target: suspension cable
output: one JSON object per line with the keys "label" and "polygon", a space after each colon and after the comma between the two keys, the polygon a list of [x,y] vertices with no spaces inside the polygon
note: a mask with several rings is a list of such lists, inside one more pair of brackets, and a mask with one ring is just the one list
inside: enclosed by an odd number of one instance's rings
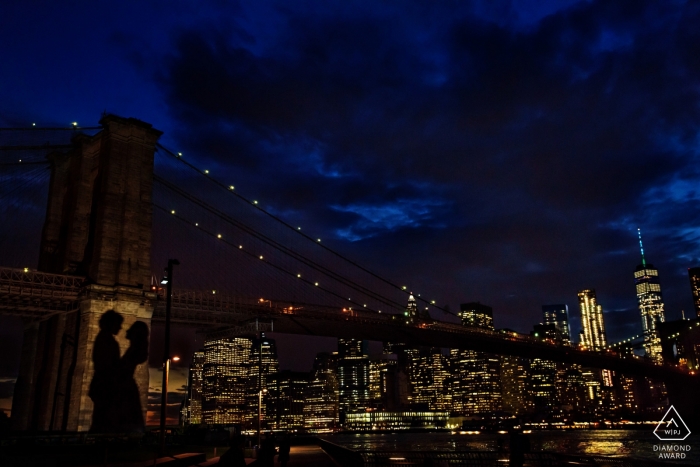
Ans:
{"label": "suspension cable", "polygon": [[400,309],[405,306],[397,302],[359,284],[351,279],[344,277],[287,247],[224,213],[202,200],[197,198],[159,176],[154,175],[154,180],[173,192],[204,209],[224,221],[248,234],[279,251],[323,274],[353,289],[387,305]]}
{"label": "suspension cable", "polygon": [[[157,148],[162,150],[167,154],[207,179],[215,185],[248,204],[304,238],[342,260],[390,286],[407,294],[411,293],[406,287],[398,285],[366,268],[323,244],[316,241],[314,239],[277,216],[264,209],[257,204],[232,189],[230,185],[226,185],[210,176],[207,171],[202,171],[192,164],[184,160],[181,155],[170,150],[159,143],[156,143]],[[433,302],[419,296],[415,299],[425,303],[443,312],[455,316],[459,315],[437,305]]]}

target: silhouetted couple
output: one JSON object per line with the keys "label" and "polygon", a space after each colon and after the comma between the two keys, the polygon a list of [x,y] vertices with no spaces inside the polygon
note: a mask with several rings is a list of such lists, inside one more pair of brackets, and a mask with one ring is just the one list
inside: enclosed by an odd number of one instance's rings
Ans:
{"label": "silhouetted couple", "polygon": [[114,336],[122,329],[123,317],[118,313],[110,309],[102,315],[99,322],[100,330],[94,342],[92,358],[94,366],[94,374],[90,386],[89,395],[94,405],[91,432],[111,432],[115,433],[143,431],[145,426],[139,390],[134,377],[135,368],[148,360],[148,339],[149,329],[144,321],[137,321],[126,331],[126,337],[131,344],[122,357],[120,353],[119,345]]}

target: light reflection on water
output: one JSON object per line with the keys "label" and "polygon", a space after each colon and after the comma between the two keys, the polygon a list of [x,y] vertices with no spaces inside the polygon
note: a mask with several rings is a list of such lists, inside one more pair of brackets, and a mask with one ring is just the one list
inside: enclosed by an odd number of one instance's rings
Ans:
{"label": "light reflection on water", "polygon": [[[532,451],[546,451],[569,454],[595,455],[609,457],[626,457],[653,460],[659,460],[658,453],[654,451],[654,445],[662,444],[651,431],[637,430],[585,430],[580,431],[536,431],[529,435]],[[507,447],[509,436],[494,434],[464,435],[445,433],[377,433],[373,434],[341,434],[327,437],[328,440],[353,450],[364,451],[404,451],[408,450],[421,451],[497,451],[499,443]],[[680,460],[675,461],[685,464],[700,465],[700,435],[691,435],[686,440],[675,444],[691,445],[691,449],[684,461]]]}

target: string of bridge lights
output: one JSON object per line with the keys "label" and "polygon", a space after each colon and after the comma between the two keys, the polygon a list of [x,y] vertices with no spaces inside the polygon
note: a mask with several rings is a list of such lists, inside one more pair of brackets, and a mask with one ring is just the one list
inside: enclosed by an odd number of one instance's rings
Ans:
{"label": "string of bridge lights", "polygon": [[[328,288],[321,285],[317,280],[307,279],[300,273],[293,272],[271,261],[265,256],[247,249],[241,244],[234,243],[223,237],[223,235],[207,229],[201,226],[198,222],[194,222],[178,214],[176,210],[168,209],[153,202],[153,206],[174,217],[180,221],[191,226],[193,225],[201,232],[229,246],[250,257],[261,261],[279,271],[289,276],[297,279],[322,291],[342,300],[347,298],[343,295],[341,295]],[[358,302],[349,297],[346,300],[352,304],[364,309],[378,313],[382,313],[380,309],[375,310],[367,307],[367,304]],[[353,307],[348,307],[348,311],[353,311]]]}
{"label": "string of bridge lights", "polygon": [[[404,306],[375,292],[352,280],[347,278],[324,266],[319,264],[269,237],[224,213],[204,201],[195,197],[178,186],[154,174],[154,181],[159,183],[171,191],[221,219],[228,223],[234,227],[271,246],[279,251],[335,280],[344,284],[387,305],[400,309]],[[195,223],[195,228],[200,224]],[[171,214],[174,214],[174,210],[171,210]]]}
{"label": "string of bridge lights", "polygon": [[[667,337],[669,340],[680,336],[681,332],[680,331]],[[696,327],[700,326],[700,322],[696,322],[695,324],[695,328]],[[694,329],[693,328],[692,324],[688,326],[689,331],[690,330]]]}
{"label": "string of bridge lights", "polygon": [[608,348],[611,348],[624,345],[628,343],[641,337],[641,335],[637,335],[632,337],[631,337],[619,342],[613,343],[608,345]]}
{"label": "string of bridge lights", "polygon": [[[608,348],[611,348],[624,345],[642,337],[641,334],[626,339],[622,341],[615,343],[609,345]],[[680,336],[681,332],[680,331],[666,337],[668,341],[669,340],[676,338]],[[693,329],[693,326],[691,323],[688,327],[689,331]],[[700,322],[695,323],[695,327],[700,326]]]}
{"label": "string of bridge lights", "polygon": [[[209,169],[201,169],[184,159],[182,152],[173,152],[159,143],[156,143],[157,148],[207,179],[211,182],[248,204],[256,208],[260,211],[306,239],[318,245],[330,253],[358,268],[364,272],[392,287],[407,294],[412,294],[407,286],[400,286],[383,277],[378,275],[332,249],[320,243],[322,238],[314,238],[303,232],[300,226],[295,227],[261,207],[258,200],[252,200],[247,198],[235,191],[235,186],[222,183],[211,176]],[[428,300],[421,297],[421,294],[415,294],[414,298],[423,302],[443,312],[455,316],[459,315],[437,305],[435,300]]]}

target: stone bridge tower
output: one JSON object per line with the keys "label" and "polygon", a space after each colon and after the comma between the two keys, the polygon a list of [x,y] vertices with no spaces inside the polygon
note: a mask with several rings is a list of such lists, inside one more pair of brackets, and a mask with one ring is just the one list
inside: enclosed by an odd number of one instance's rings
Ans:
{"label": "stone bridge tower", "polygon": [[[122,356],[132,343],[126,336],[127,330],[138,320],[150,328],[155,296],[149,292],[151,272],[152,186],[155,145],[162,132],[139,120],[108,115],[102,118],[103,129],[93,136],[78,135],[72,139],[73,148],[65,153],[52,153],[48,157],[51,162],[51,180],[38,269],[45,272],[83,276],[88,279],[74,311],[56,314],[40,322],[29,322],[25,329],[20,368],[12,409],[13,428],[18,430],[83,432],[91,429],[94,405],[90,393],[94,373],[95,341],[100,330],[100,319],[106,311],[113,310],[124,319],[116,335],[109,334],[106,338],[114,356],[117,346]],[[145,419],[149,378],[147,361],[139,361],[132,375],[138,389],[142,413]]]}

